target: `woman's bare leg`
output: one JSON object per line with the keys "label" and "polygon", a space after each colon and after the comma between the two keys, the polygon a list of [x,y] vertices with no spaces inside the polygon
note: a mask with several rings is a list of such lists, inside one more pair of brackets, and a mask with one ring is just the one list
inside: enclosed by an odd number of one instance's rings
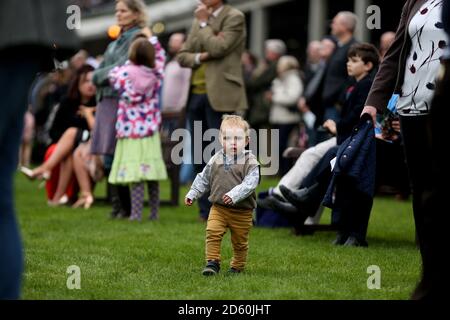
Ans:
{"label": "woman's bare leg", "polygon": [[81,148],[80,147],[75,150],[73,158],[74,158],[73,166],[78,183],[80,188],[80,192],[83,194],[91,194],[92,192],[91,180],[87,169],[85,165],[85,158],[83,157],[83,153]]}
{"label": "woman's bare leg", "polygon": [[68,128],[58,142],[56,147],[50,158],[46,161],[40,166],[33,170],[33,175],[36,176],[42,175],[44,173],[48,173],[72,152],[74,145],[77,132],[78,128]]}
{"label": "woman's bare leg", "polygon": [[83,144],[78,147],[74,153],[74,169],[80,189],[81,195],[78,200],[72,207],[77,208],[83,206],[85,210],[90,208],[94,201],[94,198],[92,192],[92,187],[91,180],[86,164],[88,151],[90,148],[90,144]]}
{"label": "woman's bare leg", "polygon": [[56,191],[52,200],[53,203],[58,203],[61,198],[66,194],[66,191],[70,182],[72,178],[73,172],[73,157],[71,156],[63,160],[60,164],[60,170],[58,183]]}

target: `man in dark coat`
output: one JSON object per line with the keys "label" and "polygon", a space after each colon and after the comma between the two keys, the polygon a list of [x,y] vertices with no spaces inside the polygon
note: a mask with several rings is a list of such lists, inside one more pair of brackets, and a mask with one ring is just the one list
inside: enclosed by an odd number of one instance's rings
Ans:
{"label": "man in dark coat", "polygon": [[332,23],[331,27],[333,36],[335,36],[338,42],[338,47],[329,61],[322,94],[322,101],[325,111],[324,120],[330,119],[335,121],[339,120],[339,113],[337,106],[340,97],[344,90],[350,83],[350,78],[348,77],[346,65],[348,52],[351,46],[357,42],[353,35],[355,31],[357,23],[357,18],[354,13],[345,11],[337,14]]}

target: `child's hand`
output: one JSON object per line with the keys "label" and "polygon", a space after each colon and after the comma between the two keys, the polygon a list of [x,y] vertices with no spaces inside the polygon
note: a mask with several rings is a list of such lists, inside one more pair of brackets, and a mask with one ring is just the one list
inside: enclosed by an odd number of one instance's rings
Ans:
{"label": "child's hand", "polygon": [[223,199],[223,202],[227,205],[233,205],[233,201],[232,200],[229,196],[225,195],[224,195],[222,199]]}
{"label": "child's hand", "polygon": [[185,198],[185,205],[190,206],[194,205],[193,204],[193,200],[188,198]]}

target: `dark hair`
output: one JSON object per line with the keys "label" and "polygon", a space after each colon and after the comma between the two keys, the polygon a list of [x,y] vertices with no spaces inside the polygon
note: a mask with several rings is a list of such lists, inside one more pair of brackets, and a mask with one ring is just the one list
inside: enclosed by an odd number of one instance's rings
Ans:
{"label": "dark hair", "polygon": [[70,83],[68,90],[67,97],[70,99],[75,100],[79,100],[81,99],[81,95],[79,89],[79,85],[80,81],[85,79],[84,78],[86,77],[87,73],[94,71],[96,69],[90,65],[85,64],[77,70]]}
{"label": "dark hair", "polygon": [[138,33],[132,38],[132,42],[133,42],[138,39],[148,39],[148,37],[143,33]]}
{"label": "dark hair", "polygon": [[373,64],[373,69],[375,69],[379,66],[380,62],[380,54],[378,50],[374,45],[367,43],[362,43],[360,44],[354,44],[349,50],[348,54],[348,58],[356,57],[360,57],[362,61],[366,64],[370,62]]}
{"label": "dark hair", "polygon": [[133,62],[134,64],[138,65],[142,65],[146,66],[150,68],[154,68],[155,64],[155,50],[152,44],[148,40],[146,36],[139,33],[135,38],[130,47],[129,54],[129,60]]}

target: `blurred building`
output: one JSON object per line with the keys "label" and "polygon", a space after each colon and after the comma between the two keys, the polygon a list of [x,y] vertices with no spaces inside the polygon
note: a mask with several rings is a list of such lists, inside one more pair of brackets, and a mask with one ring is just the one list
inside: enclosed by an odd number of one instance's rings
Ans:
{"label": "blurred building", "polygon": [[[285,40],[290,53],[302,59],[307,43],[311,40],[318,39],[329,32],[329,26],[334,15],[341,10],[354,11],[359,17],[360,21],[357,32],[358,39],[364,41],[370,41],[377,44],[380,36],[384,31],[395,30],[399,20],[404,1],[400,0],[229,0],[229,3],[246,13],[248,28],[248,47],[258,55],[262,55],[264,40],[270,38],[279,38]],[[107,28],[115,23],[114,14],[115,0],[77,0],[83,4],[82,28],[79,33],[83,40],[85,48],[94,54],[102,53],[109,41],[106,34]],[[198,0],[146,0],[148,11],[154,31],[162,37],[163,41],[172,33],[176,31],[189,31],[193,17],[193,12]],[[366,23],[372,12],[368,12],[368,8],[372,5],[378,5],[381,10],[381,30],[369,30]]]}

